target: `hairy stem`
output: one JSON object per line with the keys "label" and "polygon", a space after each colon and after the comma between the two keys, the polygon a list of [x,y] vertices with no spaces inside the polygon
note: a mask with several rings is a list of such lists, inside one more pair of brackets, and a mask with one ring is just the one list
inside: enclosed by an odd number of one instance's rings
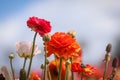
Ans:
{"label": "hairy stem", "polygon": [[61,76],[62,68],[62,58],[60,58],[60,65],[59,69],[58,80],[61,80]]}
{"label": "hairy stem", "polygon": [[27,58],[24,58],[23,70],[24,69],[25,69],[26,62]]}
{"label": "hairy stem", "polygon": [[13,80],[15,80],[14,70],[13,67],[12,63],[12,59],[10,59],[10,64],[12,72]]}
{"label": "hairy stem", "polygon": [[29,75],[32,63],[33,56],[35,44],[36,37],[37,35],[37,31],[34,36],[33,41],[32,51],[30,59],[29,68],[28,69],[27,77],[28,79]]}
{"label": "hairy stem", "polygon": [[46,53],[47,55],[46,43],[44,48],[45,54],[45,58],[44,67],[44,71],[43,80],[46,80],[46,72],[47,60],[47,56]]}

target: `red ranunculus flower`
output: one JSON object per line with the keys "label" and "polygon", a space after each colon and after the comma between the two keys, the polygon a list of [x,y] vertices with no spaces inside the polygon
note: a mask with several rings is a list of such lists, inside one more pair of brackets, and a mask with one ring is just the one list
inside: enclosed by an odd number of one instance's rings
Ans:
{"label": "red ranunculus flower", "polygon": [[41,19],[37,17],[33,17],[35,16],[32,17],[31,16],[27,22],[27,26],[36,32],[38,32],[42,37],[45,33],[49,33],[51,30],[51,26],[49,21],[42,19]]}
{"label": "red ranunculus flower", "polygon": [[77,72],[81,75],[82,73],[82,76],[86,77],[87,79],[87,77],[92,78],[100,78],[101,77],[101,73],[100,70],[88,64],[87,64],[83,67],[79,64],[81,63],[75,63],[77,62],[73,63],[72,64],[71,69],[73,72]]}
{"label": "red ranunculus flower", "polygon": [[81,71],[82,67],[81,69],[80,63],[72,63],[71,68],[71,69],[73,72],[77,72]]}
{"label": "red ranunculus flower", "polygon": [[86,64],[86,66],[83,70],[83,74],[89,77],[94,77],[92,76],[96,77],[100,77],[101,75],[101,74],[100,70],[88,64]]}
{"label": "red ranunculus flower", "polygon": [[57,32],[51,36],[51,40],[47,43],[46,42],[47,49],[48,53],[47,51],[47,56],[51,56],[49,55],[54,54],[58,57],[61,57],[66,59],[67,58],[71,57],[72,56],[79,56],[78,52],[81,50],[81,46],[79,44],[74,37],[73,39],[72,36],[66,33],[62,32]]}

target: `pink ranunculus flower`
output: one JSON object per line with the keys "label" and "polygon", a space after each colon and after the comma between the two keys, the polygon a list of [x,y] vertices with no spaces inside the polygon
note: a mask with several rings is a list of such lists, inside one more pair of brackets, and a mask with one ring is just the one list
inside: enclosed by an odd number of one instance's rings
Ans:
{"label": "pink ranunculus flower", "polygon": [[[29,42],[23,41],[19,42],[16,42],[16,51],[20,57],[26,58],[30,58],[31,57],[32,49],[32,45],[34,44]],[[35,44],[34,51],[33,55],[36,55],[42,53],[40,52],[42,51],[38,50],[38,46],[36,45]]]}
{"label": "pink ranunculus flower", "polygon": [[34,31],[39,33],[41,37],[42,36],[45,34],[50,32],[51,31],[51,27],[50,22],[44,19],[41,19],[37,17],[32,16],[34,17],[30,17],[27,21],[27,26],[33,30]]}

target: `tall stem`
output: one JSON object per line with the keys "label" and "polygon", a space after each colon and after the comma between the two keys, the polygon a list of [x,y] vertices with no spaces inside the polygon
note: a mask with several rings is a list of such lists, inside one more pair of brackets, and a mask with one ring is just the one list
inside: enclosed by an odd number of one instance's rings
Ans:
{"label": "tall stem", "polygon": [[46,43],[44,49],[45,53],[45,57],[44,68],[44,75],[43,80],[46,80],[46,72],[47,60],[47,56],[46,53],[47,55]]}
{"label": "tall stem", "polygon": [[27,58],[24,58],[23,70],[25,69],[26,62]]}
{"label": "tall stem", "polygon": [[109,53],[106,53],[105,66],[104,72],[103,75],[103,80],[105,80],[106,74],[108,68],[109,60],[109,55],[108,57]]}
{"label": "tall stem", "polygon": [[[74,74],[72,70],[71,73],[71,80],[74,80]],[[71,63],[72,66],[73,60],[72,56],[70,59]]]}
{"label": "tall stem", "polygon": [[37,35],[37,31],[34,36],[33,41],[32,51],[30,59],[29,68],[28,69],[27,77],[28,79],[29,75],[32,63],[33,56],[35,44],[36,37]]}
{"label": "tall stem", "polygon": [[49,80],[53,80],[52,79],[49,67],[48,68],[48,72]]}
{"label": "tall stem", "polygon": [[66,64],[66,71],[65,76],[65,80],[68,80],[68,64]]}
{"label": "tall stem", "polygon": [[58,80],[61,80],[61,76],[62,68],[62,58],[60,58],[60,65],[59,69]]}
{"label": "tall stem", "polygon": [[59,71],[59,69],[57,60],[57,56],[55,55],[54,54],[56,66],[57,70],[58,73]]}
{"label": "tall stem", "polygon": [[103,80],[105,80],[105,78],[108,66],[108,61],[106,61],[105,66],[105,68],[103,76]]}
{"label": "tall stem", "polygon": [[13,80],[15,80],[14,71],[12,63],[12,59],[10,59],[10,64],[12,72]]}

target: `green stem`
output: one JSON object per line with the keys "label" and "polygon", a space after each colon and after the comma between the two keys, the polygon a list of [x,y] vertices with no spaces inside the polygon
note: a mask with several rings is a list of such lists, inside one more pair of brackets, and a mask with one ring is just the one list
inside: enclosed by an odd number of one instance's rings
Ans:
{"label": "green stem", "polygon": [[10,59],[10,63],[12,72],[13,80],[15,80],[14,71],[12,63],[12,59]]}
{"label": "green stem", "polygon": [[59,69],[57,60],[57,56],[55,55],[54,54],[56,66],[57,68],[57,72],[59,72]]}
{"label": "green stem", "polygon": [[26,62],[27,58],[24,58],[23,70],[25,69]]}
{"label": "green stem", "polygon": [[66,80],[68,80],[68,65],[67,63],[66,68],[65,79]]}
{"label": "green stem", "polygon": [[37,35],[37,31],[34,36],[33,42],[32,51],[30,59],[29,68],[28,69],[27,77],[28,79],[29,75],[32,63],[33,56],[35,44],[36,37]]}
{"label": "green stem", "polygon": [[42,68],[42,80],[43,80],[43,74],[44,70]]}
{"label": "green stem", "polygon": [[115,69],[117,68],[113,68],[112,73],[110,79],[110,80],[114,80],[115,75],[116,71]]}
{"label": "green stem", "polygon": [[52,80],[51,74],[48,66],[48,72],[49,80]]}
{"label": "green stem", "polygon": [[105,66],[105,68],[103,76],[103,80],[105,80],[105,78],[108,66],[108,61],[106,61]]}
{"label": "green stem", "polygon": [[45,53],[45,57],[44,68],[44,75],[43,80],[46,80],[46,69],[47,63],[46,65],[47,60],[47,56],[46,53],[47,55],[46,43],[44,49]]}
{"label": "green stem", "polygon": [[60,65],[59,69],[58,80],[61,80],[61,76],[62,68],[62,58],[60,58]]}
{"label": "green stem", "polygon": [[[74,80],[74,74],[71,70],[71,80]],[[71,66],[73,62],[73,58],[70,58],[71,64]]]}

